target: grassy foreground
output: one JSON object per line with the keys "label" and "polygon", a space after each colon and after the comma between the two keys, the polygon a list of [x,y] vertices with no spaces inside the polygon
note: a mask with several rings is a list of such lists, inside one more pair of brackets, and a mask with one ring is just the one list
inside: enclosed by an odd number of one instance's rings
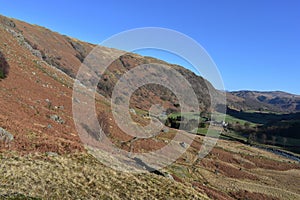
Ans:
{"label": "grassy foreground", "polygon": [[0,174],[0,199],[167,199],[210,199],[193,189],[193,188],[163,177],[148,173],[144,174],[129,174],[115,171],[101,164],[94,157],[84,154],[77,154],[53,157],[39,154],[24,156],[20,156],[10,153],[1,155]]}

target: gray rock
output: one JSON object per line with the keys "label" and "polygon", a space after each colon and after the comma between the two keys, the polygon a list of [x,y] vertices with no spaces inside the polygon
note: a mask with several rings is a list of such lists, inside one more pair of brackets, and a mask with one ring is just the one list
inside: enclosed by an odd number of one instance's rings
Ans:
{"label": "gray rock", "polygon": [[161,130],[161,132],[166,133],[170,132],[169,131],[169,128],[165,127]]}
{"label": "gray rock", "polygon": [[12,134],[1,127],[0,128],[0,141],[2,141],[7,145],[8,145],[14,140],[14,136]]}
{"label": "gray rock", "polygon": [[16,26],[14,22],[10,19],[4,19],[3,22],[4,24],[10,27],[15,28]]}
{"label": "gray rock", "polygon": [[188,146],[185,142],[182,142],[181,141],[180,146],[185,149],[189,147]]}
{"label": "gray rock", "polygon": [[50,118],[51,119],[56,122],[62,124],[66,123],[65,122],[60,116],[56,115],[51,115]]}
{"label": "gray rock", "polygon": [[136,111],[135,110],[131,108],[130,110],[129,108],[129,112],[135,115],[136,115]]}
{"label": "gray rock", "polygon": [[81,103],[81,101],[79,99],[75,98],[74,97],[73,102],[77,103]]}
{"label": "gray rock", "polygon": [[[10,28],[7,28],[9,29],[5,29],[10,33],[11,33],[13,37],[14,37],[18,40],[19,44],[20,44],[30,51],[31,53],[41,59],[42,59],[42,53],[37,49],[35,49],[37,48],[31,45],[33,44],[30,44],[28,40],[26,40],[22,34],[23,33],[17,32],[14,30]],[[10,24],[6,24],[12,27],[15,27],[15,25],[11,20]]]}
{"label": "gray rock", "polygon": [[[48,109],[51,109],[52,107],[52,103],[49,99],[45,99],[45,100],[47,104]],[[45,86],[43,83],[43,88]]]}
{"label": "gray rock", "polygon": [[47,157],[48,156],[55,157],[59,156],[57,153],[53,152],[46,152]]}
{"label": "gray rock", "polygon": [[163,176],[169,179],[174,181],[174,179],[172,175],[166,172],[162,173],[165,175]]}

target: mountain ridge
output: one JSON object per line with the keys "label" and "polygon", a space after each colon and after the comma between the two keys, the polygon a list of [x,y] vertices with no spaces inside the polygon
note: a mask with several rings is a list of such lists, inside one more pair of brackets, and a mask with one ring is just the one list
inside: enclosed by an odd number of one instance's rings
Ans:
{"label": "mountain ridge", "polygon": [[[237,91],[229,92],[229,95],[232,95],[241,99],[229,101],[230,106],[235,107],[239,109],[246,110],[250,110],[265,111],[289,113],[290,112],[300,112],[300,95],[291,94],[286,92],[280,91],[258,91],[240,90],[242,91]],[[235,102],[235,105],[232,104]]]}

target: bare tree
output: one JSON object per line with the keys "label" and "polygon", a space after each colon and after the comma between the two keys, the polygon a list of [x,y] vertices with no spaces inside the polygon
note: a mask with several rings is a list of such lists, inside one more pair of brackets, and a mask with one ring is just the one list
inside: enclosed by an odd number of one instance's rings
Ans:
{"label": "bare tree", "polygon": [[272,145],[275,145],[276,143],[277,136],[276,138],[276,136],[272,136]]}
{"label": "bare tree", "polygon": [[262,143],[265,144],[266,144],[267,140],[267,135],[266,134],[262,134],[262,138],[260,139],[262,139]]}
{"label": "bare tree", "polygon": [[283,141],[284,149],[286,147],[287,139],[286,137],[283,137]]}
{"label": "bare tree", "polygon": [[253,143],[256,141],[256,132],[251,132],[248,137],[248,143],[252,144]]}

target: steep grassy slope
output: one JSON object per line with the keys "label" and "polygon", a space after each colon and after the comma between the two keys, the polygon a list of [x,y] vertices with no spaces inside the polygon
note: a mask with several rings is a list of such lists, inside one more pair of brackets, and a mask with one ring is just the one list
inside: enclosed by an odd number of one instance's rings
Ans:
{"label": "steep grassy slope", "polygon": [[[82,62],[95,45],[89,44],[51,31],[42,27],[31,25],[21,21],[6,18],[0,16],[0,21],[19,41],[21,43],[35,55],[49,64],[61,70],[74,78]],[[215,97],[219,95],[219,92],[215,90],[209,82],[180,66],[168,64],[166,62],[149,57],[144,57],[134,54],[126,54],[125,53],[111,65],[99,83],[99,92],[107,97],[110,96],[114,86],[119,78],[120,77],[129,70],[139,65],[144,64],[155,63],[167,65],[175,69],[185,77],[191,84],[197,95],[201,110],[210,110],[210,95]],[[175,106],[177,104],[177,100],[174,94],[164,87],[153,84],[141,88],[135,93],[132,99],[132,103],[134,107],[145,109],[149,109],[149,105],[155,102],[163,105],[172,110],[178,110],[179,108]],[[111,49],[104,47],[97,47],[106,52],[115,53],[113,52],[118,50]],[[146,93],[148,94],[146,98],[140,96]],[[160,98],[155,97],[160,96]]]}

